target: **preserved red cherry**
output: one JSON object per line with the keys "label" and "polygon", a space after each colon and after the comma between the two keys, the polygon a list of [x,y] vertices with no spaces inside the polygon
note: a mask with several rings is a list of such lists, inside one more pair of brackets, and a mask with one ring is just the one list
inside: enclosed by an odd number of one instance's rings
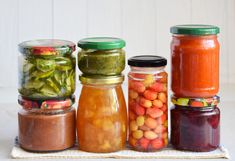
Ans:
{"label": "preserved red cherry", "polygon": [[220,141],[220,111],[217,106],[211,107],[205,107],[201,108],[193,107],[187,107],[175,105],[175,108],[171,110],[171,142],[174,148],[181,150],[193,151],[200,152],[205,152],[214,150],[219,147]]}

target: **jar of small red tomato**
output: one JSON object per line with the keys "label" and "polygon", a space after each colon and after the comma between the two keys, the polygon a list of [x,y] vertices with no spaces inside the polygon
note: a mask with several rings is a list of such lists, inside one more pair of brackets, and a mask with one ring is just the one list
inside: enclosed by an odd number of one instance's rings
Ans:
{"label": "jar of small red tomato", "polygon": [[150,55],[144,55],[140,56],[131,57],[128,61],[128,65],[130,65],[131,70],[128,75],[129,79],[128,92],[128,98],[129,120],[129,143],[131,147],[135,150],[140,151],[156,151],[163,148],[167,146],[168,142],[168,124],[167,117],[168,113],[167,102],[167,74],[164,69],[167,64],[167,60],[163,57]]}
{"label": "jar of small red tomato", "polygon": [[171,59],[172,64],[171,73],[172,73],[171,86],[173,92],[175,96],[180,97],[211,97],[217,94],[219,89],[219,51],[220,47],[219,43],[217,39],[217,35],[219,32],[219,28],[215,26],[207,25],[178,25],[176,26],[172,26],[170,30],[173,35],[171,45]]}

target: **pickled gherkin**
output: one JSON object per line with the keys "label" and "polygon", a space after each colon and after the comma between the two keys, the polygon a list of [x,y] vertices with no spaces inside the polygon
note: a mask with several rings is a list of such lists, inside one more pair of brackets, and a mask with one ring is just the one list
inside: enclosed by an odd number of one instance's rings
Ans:
{"label": "pickled gherkin", "polygon": [[31,98],[63,97],[71,95],[75,89],[75,58],[58,57],[56,58],[51,56],[49,60],[47,56],[40,56],[40,58],[33,56],[26,58],[23,64],[23,70],[20,76],[20,86],[19,90],[20,94],[26,97]]}

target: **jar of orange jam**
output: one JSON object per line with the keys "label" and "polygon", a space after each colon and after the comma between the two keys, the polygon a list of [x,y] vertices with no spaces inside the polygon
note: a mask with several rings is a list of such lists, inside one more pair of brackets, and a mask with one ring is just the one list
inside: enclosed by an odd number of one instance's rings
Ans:
{"label": "jar of orange jam", "polygon": [[218,93],[219,85],[219,51],[220,47],[219,43],[217,39],[217,35],[219,32],[219,28],[215,26],[207,25],[179,25],[171,27],[170,31],[173,35],[171,46],[171,54],[172,66],[171,71],[172,75],[171,87],[173,92],[175,96],[180,97],[212,97]]}
{"label": "jar of orange jam", "polygon": [[78,109],[77,114],[77,129],[79,149],[85,151],[89,152],[104,153],[118,151],[124,149],[126,141],[127,135],[127,111],[124,96],[121,85],[124,79],[124,76],[99,76],[95,75],[91,76],[87,76],[81,75],[80,80],[83,85],[79,101]]}

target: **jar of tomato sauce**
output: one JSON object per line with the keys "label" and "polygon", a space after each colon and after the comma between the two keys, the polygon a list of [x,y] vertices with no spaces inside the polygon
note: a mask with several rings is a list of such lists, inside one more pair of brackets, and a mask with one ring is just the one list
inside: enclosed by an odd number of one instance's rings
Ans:
{"label": "jar of tomato sauce", "polygon": [[77,133],[78,139],[79,149],[89,152],[105,153],[110,152],[118,151],[124,149],[126,144],[127,134],[127,112],[126,105],[121,85],[124,79],[124,76],[96,76],[98,75],[89,76],[81,75],[80,80],[83,85],[79,101],[78,109],[77,114]]}
{"label": "jar of tomato sauce", "polygon": [[19,102],[23,108],[19,110],[18,115],[18,140],[20,147],[28,151],[37,152],[52,152],[64,150],[74,146],[76,138],[76,111],[71,104],[72,99],[68,98],[64,100],[57,100],[35,101],[29,100],[19,97]]}
{"label": "jar of tomato sauce", "polygon": [[220,47],[219,43],[217,39],[217,35],[219,32],[219,28],[215,26],[207,25],[179,25],[171,27],[170,31],[173,35],[171,46],[171,54],[172,66],[171,71],[172,75],[171,86],[173,93],[178,97],[212,97],[218,93],[219,85],[219,51]]}
{"label": "jar of tomato sauce", "polygon": [[168,121],[167,91],[167,74],[165,71],[165,67],[168,61],[164,58],[159,56],[149,55],[144,55],[140,56],[131,57],[128,61],[128,65],[130,65],[131,70],[128,75],[129,79],[128,96],[129,123],[129,143],[132,149],[139,151],[156,151],[161,149],[167,146],[168,142]]}

